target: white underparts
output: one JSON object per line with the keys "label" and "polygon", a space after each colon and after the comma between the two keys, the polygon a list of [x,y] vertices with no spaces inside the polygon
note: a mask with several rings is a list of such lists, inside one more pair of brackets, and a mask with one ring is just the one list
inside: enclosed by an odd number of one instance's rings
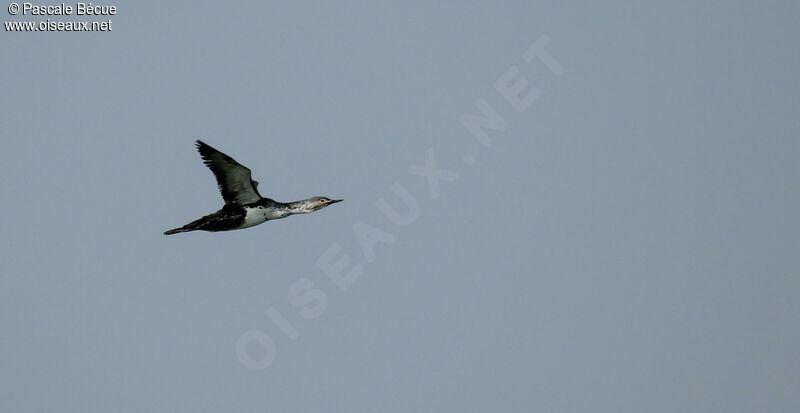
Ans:
{"label": "white underparts", "polygon": [[257,207],[245,207],[246,213],[244,223],[238,228],[246,228],[261,224],[269,220],[284,218],[290,214],[287,211],[275,208]]}

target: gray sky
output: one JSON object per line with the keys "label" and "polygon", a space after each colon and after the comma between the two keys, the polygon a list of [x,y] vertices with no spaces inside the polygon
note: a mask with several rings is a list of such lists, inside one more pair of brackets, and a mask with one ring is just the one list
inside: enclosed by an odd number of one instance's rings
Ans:
{"label": "gray sky", "polygon": [[[325,2],[312,6],[263,2],[121,1],[110,33],[0,33],[3,89],[0,100],[2,218],[0,228],[0,412],[152,412],[489,412],[791,412],[800,411],[800,297],[799,152],[800,56],[796,50],[798,5],[789,1],[562,2]],[[317,213],[227,233],[160,234],[222,206],[211,174],[201,163],[191,143],[200,137],[251,168],[263,194],[282,201],[323,194],[346,201]],[[484,147],[459,121],[482,98],[505,122],[505,132],[488,131],[492,145]],[[541,92],[531,105],[518,112],[492,85],[507,71]],[[317,263],[332,246],[363,271],[343,292]],[[399,226],[375,205],[380,198],[402,213],[404,204],[391,189],[401,187],[415,200],[420,214]],[[409,173],[429,152],[448,174],[434,200],[426,177]],[[538,58],[527,62],[522,55],[541,36],[563,72],[556,74]],[[246,342],[245,355],[270,365],[254,370],[236,349],[247,331],[269,339],[274,349]],[[363,249],[365,228],[375,244]]]}

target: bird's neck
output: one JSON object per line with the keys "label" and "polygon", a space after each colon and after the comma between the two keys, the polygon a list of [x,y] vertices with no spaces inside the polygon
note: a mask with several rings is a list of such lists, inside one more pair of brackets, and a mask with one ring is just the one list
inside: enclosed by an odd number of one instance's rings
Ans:
{"label": "bird's neck", "polygon": [[295,201],[282,204],[284,209],[291,214],[304,214],[314,212],[313,208],[313,203],[307,199]]}

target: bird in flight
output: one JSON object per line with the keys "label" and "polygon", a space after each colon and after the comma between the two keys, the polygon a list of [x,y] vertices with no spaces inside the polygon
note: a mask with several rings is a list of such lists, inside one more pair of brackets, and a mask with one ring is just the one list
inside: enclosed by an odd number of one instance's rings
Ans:
{"label": "bird in flight", "polygon": [[258,182],[251,179],[251,170],[240,164],[232,158],[197,139],[196,145],[205,165],[209,167],[217,180],[218,186],[225,203],[222,209],[191,222],[181,227],[169,230],[163,233],[167,235],[198,230],[215,232],[242,229],[258,225],[270,220],[280,219],[295,214],[304,214],[316,211],[343,200],[319,196],[293,202],[283,203],[262,197],[257,190]]}

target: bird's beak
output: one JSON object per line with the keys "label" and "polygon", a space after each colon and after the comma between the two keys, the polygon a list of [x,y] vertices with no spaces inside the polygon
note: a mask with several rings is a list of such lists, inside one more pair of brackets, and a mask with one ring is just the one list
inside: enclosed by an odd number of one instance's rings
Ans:
{"label": "bird's beak", "polygon": [[343,201],[343,199],[339,199],[337,200],[330,200],[329,204],[332,204],[337,203]]}

